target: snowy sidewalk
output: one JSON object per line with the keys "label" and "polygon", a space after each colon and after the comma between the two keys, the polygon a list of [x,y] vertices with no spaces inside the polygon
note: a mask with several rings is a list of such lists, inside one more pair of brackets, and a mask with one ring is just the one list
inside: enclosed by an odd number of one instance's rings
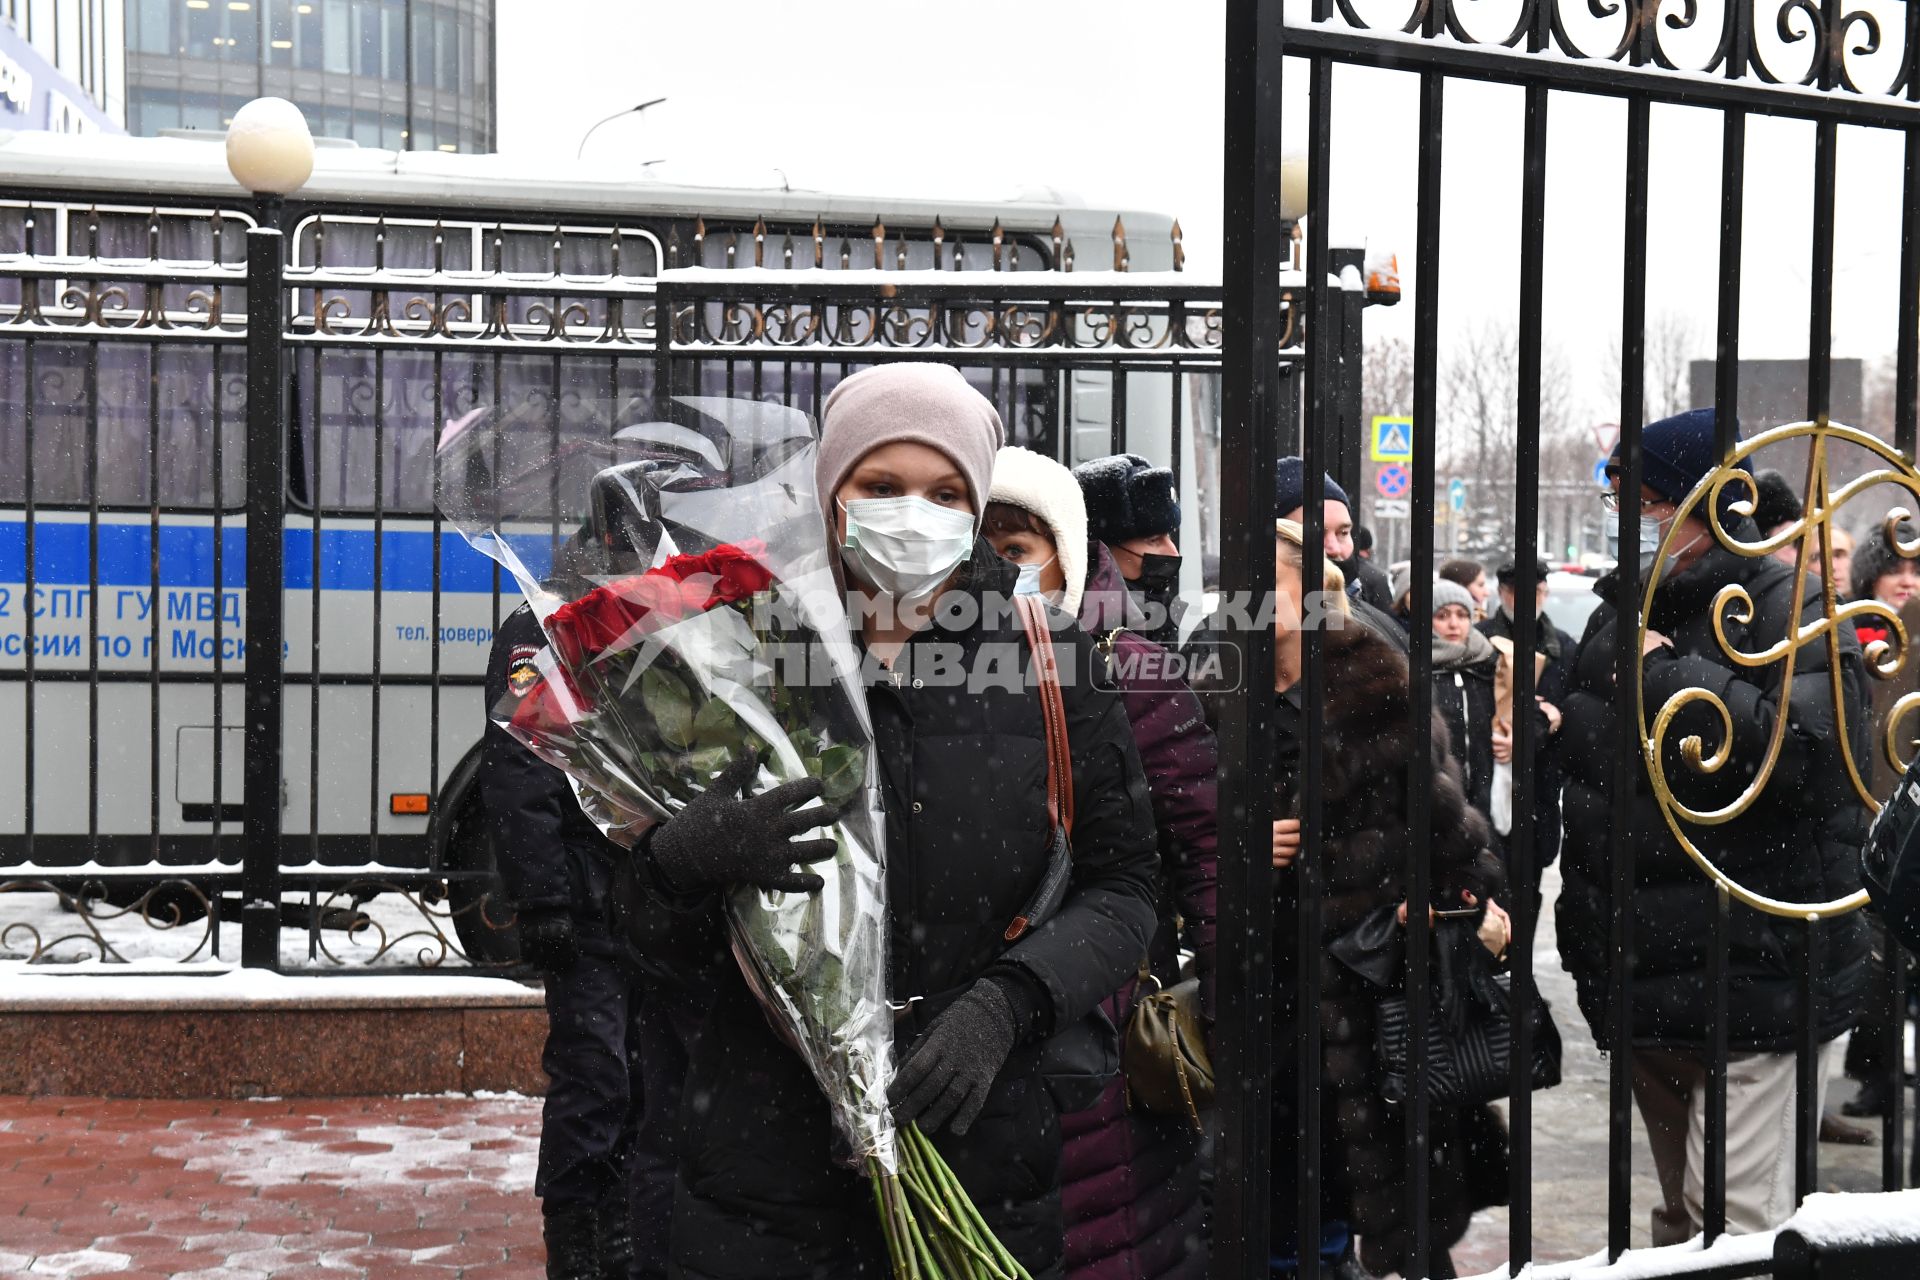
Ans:
{"label": "snowy sidewalk", "polygon": [[174,1277],[178,1280],[536,1280],[545,1271],[538,1204],[532,1193],[540,1114],[539,1099],[446,1097],[217,1102],[0,1097],[0,1277],[9,1280],[54,1276]]}

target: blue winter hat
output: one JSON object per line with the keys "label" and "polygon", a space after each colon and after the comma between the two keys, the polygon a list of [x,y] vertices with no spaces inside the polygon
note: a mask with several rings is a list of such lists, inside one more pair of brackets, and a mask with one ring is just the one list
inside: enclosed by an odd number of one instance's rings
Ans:
{"label": "blue winter hat", "polygon": [[[1304,460],[1296,455],[1279,458],[1276,470],[1276,495],[1275,514],[1283,518],[1293,511],[1303,507],[1305,490]],[[1352,505],[1347,492],[1328,474],[1324,479],[1326,498],[1337,501],[1351,510]]]}
{"label": "blue winter hat", "polygon": [[[1642,483],[1671,502],[1680,503],[1700,481],[1720,465],[1716,442],[1716,413],[1712,407],[1695,408],[1647,425],[1642,432]],[[1721,490],[1721,511],[1723,519],[1731,503],[1749,495],[1744,486],[1730,483]],[[1610,477],[1620,469],[1620,447],[1617,443],[1605,470]],[[1733,438],[1739,439],[1739,429],[1736,421]]]}

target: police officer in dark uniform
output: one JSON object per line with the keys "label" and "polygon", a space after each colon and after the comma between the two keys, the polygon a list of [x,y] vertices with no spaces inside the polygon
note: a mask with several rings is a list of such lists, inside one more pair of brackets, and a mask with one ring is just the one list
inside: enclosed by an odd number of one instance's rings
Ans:
{"label": "police officer in dark uniform", "polygon": [[[607,839],[582,812],[563,774],[531,753],[490,718],[483,747],[480,793],[495,836],[497,867],[516,908],[521,956],[543,976],[550,1025],[542,1061],[548,1078],[535,1189],[542,1201],[550,1280],[628,1280],[634,1252],[627,1211],[627,1174],[641,1114],[641,993],[609,900],[616,869],[628,853]],[[489,712],[524,694],[541,679],[536,660],[547,641],[529,606],[523,603],[497,628],[485,683]]]}

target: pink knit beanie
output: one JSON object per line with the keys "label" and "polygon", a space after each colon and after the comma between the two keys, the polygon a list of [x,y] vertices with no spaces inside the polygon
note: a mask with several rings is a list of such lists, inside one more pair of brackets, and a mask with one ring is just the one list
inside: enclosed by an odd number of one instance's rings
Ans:
{"label": "pink knit beanie", "polygon": [[966,481],[972,501],[975,527],[978,531],[990,489],[995,457],[1004,440],[1003,426],[995,407],[952,366],[932,363],[892,363],[863,370],[842,380],[826,399],[816,464],[816,490],[830,526],[836,493],[859,462],[876,448],[905,440],[927,445],[950,457]]}

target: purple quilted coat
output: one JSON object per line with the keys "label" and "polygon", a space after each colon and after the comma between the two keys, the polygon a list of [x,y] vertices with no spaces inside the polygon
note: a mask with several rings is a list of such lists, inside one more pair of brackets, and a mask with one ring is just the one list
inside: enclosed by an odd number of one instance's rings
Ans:
{"label": "purple quilted coat", "polygon": [[[1063,1117],[1062,1185],[1067,1234],[1066,1263],[1070,1280],[1201,1280],[1207,1268],[1200,1136],[1188,1120],[1129,1108],[1122,1079],[1115,1081],[1093,1108]],[[1109,636],[1126,708],[1151,792],[1162,858],[1161,920],[1153,951],[1154,972],[1168,982],[1177,976],[1176,941],[1195,951],[1209,997],[1215,932],[1217,747],[1193,692],[1147,678],[1152,663],[1165,658],[1160,646],[1124,628],[1136,615],[1116,567],[1103,544],[1092,544],[1088,585],[1079,616],[1082,629],[1098,640]],[[1134,1004],[1136,983],[1131,981],[1106,1001],[1106,1010],[1122,1028]]]}

